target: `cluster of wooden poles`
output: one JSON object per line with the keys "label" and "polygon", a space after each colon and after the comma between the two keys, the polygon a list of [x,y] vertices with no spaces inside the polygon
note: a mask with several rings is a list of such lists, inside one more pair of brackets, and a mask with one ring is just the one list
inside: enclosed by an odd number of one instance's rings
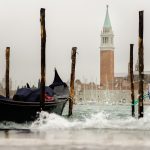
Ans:
{"label": "cluster of wooden poles", "polygon": [[[140,10],[139,15],[139,38],[138,49],[139,67],[139,94],[138,113],[138,118],[140,118],[144,116],[143,101],[143,97],[144,93],[143,90],[144,74],[143,51],[144,50],[143,45],[143,16],[144,12]],[[40,107],[40,110],[44,110],[45,92],[45,79],[46,81],[45,73],[45,69],[46,63],[45,59],[46,51],[46,38],[45,19],[45,9],[43,8],[41,8],[40,13],[41,31],[41,82],[40,86],[41,90]],[[71,70],[70,83],[70,90],[69,107],[68,116],[71,116],[72,114],[73,105],[74,91],[75,70],[76,61],[76,57],[77,47],[73,47],[72,50],[71,58],[72,60]],[[131,89],[132,108],[132,114],[133,118],[135,116],[134,93],[134,86],[133,63],[133,44],[130,44],[130,71]],[[9,66],[10,60],[9,62],[10,52],[10,47],[7,47],[6,50],[6,75],[5,79],[6,85],[6,98],[9,98]]]}
{"label": "cluster of wooden poles", "polygon": [[[46,81],[45,73],[46,63],[45,59],[46,53],[46,37],[45,20],[45,9],[43,8],[41,8],[40,13],[41,31],[41,82],[40,86],[41,90],[40,103],[40,111],[43,110],[44,110],[45,94],[45,79]],[[70,92],[69,103],[69,107],[68,116],[71,116],[72,114],[73,105],[74,91],[74,86],[75,74],[76,56],[77,47],[73,47],[72,50],[72,58],[71,56],[72,62],[71,69],[70,86]],[[10,56],[10,47],[7,47],[6,50],[6,67],[5,80],[6,88],[5,86],[6,94],[6,98],[8,98],[10,97],[9,90],[9,74]]]}
{"label": "cluster of wooden poles", "polygon": [[[138,104],[138,118],[142,118],[144,115],[143,98],[144,100],[144,93],[143,89],[144,90],[143,86],[144,80],[144,62],[143,58],[144,60],[143,54],[144,56],[143,40],[143,27],[144,27],[143,23],[143,19],[144,11],[139,11],[139,34],[138,51],[138,55],[139,65],[138,63],[139,70],[138,68],[139,72],[139,87],[138,94],[139,92],[138,101],[139,101]],[[130,45],[130,72],[131,88],[131,92],[132,106],[131,104],[132,112],[132,116],[135,117],[135,104],[134,100],[135,102],[134,93],[134,85],[133,81],[134,83],[133,67],[133,46],[135,45],[131,44]]]}

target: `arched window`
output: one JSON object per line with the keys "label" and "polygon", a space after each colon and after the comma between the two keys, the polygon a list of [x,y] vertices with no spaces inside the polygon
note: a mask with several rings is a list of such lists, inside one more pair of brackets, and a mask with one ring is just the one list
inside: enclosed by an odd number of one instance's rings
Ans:
{"label": "arched window", "polygon": [[106,37],[105,39],[106,43],[105,41],[106,45],[108,42],[108,37]]}

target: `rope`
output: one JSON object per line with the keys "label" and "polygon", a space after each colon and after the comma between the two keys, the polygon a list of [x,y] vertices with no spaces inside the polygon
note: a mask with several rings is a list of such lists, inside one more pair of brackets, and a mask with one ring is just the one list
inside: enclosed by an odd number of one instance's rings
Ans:
{"label": "rope", "polygon": [[[143,100],[144,99],[149,97],[150,99],[150,93],[146,94],[143,96]],[[139,100],[140,99],[135,99],[134,102],[135,103],[131,105],[135,105],[138,104]]]}

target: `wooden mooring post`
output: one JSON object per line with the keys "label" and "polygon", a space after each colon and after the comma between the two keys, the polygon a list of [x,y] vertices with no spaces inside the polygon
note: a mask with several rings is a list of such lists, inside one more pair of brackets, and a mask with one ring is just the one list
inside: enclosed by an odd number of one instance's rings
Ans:
{"label": "wooden mooring post", "polygon": [[143,42],[143,27],[144,27],[143,23],[143,19],[144,11],[139,11],[139,38],[138,49],[139,65],[139,98],[138,113],[138,118],[142,118],[144,115],[143,101],[143,97],[144,93],[143,90],[144,74],[144,64],[143,57],[144,53]]}
{"label": "wooden mooring post", "polygon": [[6,96],[6,98],[9,98],[10,95],[9,90],[9,71],[10,57],[10,47],[6,47],[6,67],[5,80]]}
{"label": "wooden mooring post", "polygon": [[69,105],[69,109],[68,116],[71,116],[72,114],[74,99],[74,85],[75,75],[75,71],[76,59],[77,47],[73,47],[72,50],[71,56],[72,62],[71,69],[70,84],[70,92]]}
{"label": "wooden mooring post", "polygon": [[41,30],[41,82],[40,86],[41,90],[40,105],[42,111],[44,109],[45,95],[45,63],[46,65],[45,60],[45,55],[46,51],[45,53],[46,49],[45,51],[46,47],[46,36],[45,21],[45,9],[43,8],[41,8],[40,13]]}
{"label": "wooden mooring post", "polygon": [[130,44],[130,75],[131,89],[131,98],[132,102],[131,106],[132,112],[132,117],[135,117],[135,111],[134,98],[135,100],[134,95],[134,85],[133,80],[134,82],[133,68],[133,48],[134,44]]}

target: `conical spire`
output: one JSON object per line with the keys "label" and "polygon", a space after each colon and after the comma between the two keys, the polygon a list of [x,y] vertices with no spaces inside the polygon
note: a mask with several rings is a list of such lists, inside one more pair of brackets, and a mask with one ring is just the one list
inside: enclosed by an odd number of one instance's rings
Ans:
{"label": "conical spire", "polygon": [[108,8],[108,4],[107,7],[105,19],[103,27],[101,34],[101,50],[108,50],[109,47],[109,50],[114,50],[114,41],[113,43],[114,39],[114,36],[111,25],[109,15]]}
{"label": "conical spire", "polygon": [[111,24],[109,16],[108,8],[108,4],[106,7],[107,7],[106,16],[105,17],[105,21],[103,27],[104,28],[111,28]]}

